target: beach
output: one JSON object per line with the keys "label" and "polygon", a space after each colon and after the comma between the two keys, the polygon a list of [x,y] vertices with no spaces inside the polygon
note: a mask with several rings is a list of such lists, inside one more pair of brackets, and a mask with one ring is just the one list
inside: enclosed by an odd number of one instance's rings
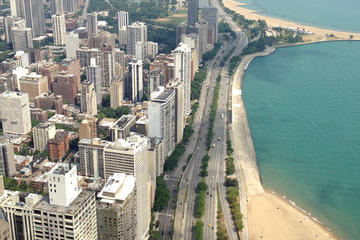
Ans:
{"label": "beach", "polygon": [[235,164],[239,170],[237,175],[241,180],[240,191],[240,200],[244,221],[243,239],[269,239],[273,240],[290,239],[338,239],[335,235],[305,212],[298,208],[287,199],[279,196],[269,190],[263,189],[257,164],[256,155],[248,122],[246,111],[242,97],[242,84],[244,73],[248,66],[255,57],[270,55],[275,49],[273,48],[267,47],[264,51],[249,55],[244,56],[233,78],[232,97],[232,111],[231,136],[234,149]]}
{"label": "beach", "polygon": [[326,229],[320,224],[313,220],[311,216],[296,207],[286,199],[269,191],[265,191],[265,193],[256,195],[249,196],[248,211],[249,239],[265,239],[288,240],[288,239],[295,240],[313,239],[320,240],[326,240],[337,239],[333,234]]}
{"label": "beach", "polygon": [[[293,28],[306,29],[304,30],[314,33],[311,35],[304,35],[305,41],[312,42],[318,41],[337,40],[360,40],[360,33],[352,33],[333,30],[304,25],[284,20],[266,16],[263,16],[253,10],[248,9],[243,6],[247,4],[240,3],[234,0],[223,0],[224,6],[244,16],[245,18],[253,20],[258,20],[260,19],[265,20],[268,26],[273,27]],[[330,34],[332,34],[336,37],[329,37]],[[352,38],[349,36],[352,35]]]}

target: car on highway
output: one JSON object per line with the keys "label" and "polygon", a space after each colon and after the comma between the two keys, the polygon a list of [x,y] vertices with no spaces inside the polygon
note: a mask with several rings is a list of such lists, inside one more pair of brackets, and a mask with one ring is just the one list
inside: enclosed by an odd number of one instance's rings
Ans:
{"label": "car on highway", "polygon": [[219,137],[216,139],[219,141],[222,139]]}
{"label": "car on highway", "polygon": [[215,144],[213,144],[212,147],[215,148]]}

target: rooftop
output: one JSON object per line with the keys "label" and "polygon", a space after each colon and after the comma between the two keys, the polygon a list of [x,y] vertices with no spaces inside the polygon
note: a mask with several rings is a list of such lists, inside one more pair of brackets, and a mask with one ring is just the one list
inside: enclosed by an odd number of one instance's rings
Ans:
{"label": "rooftop", "polygon": [[112,127],[113,128],[121,129],[125,128],[128,124],[135,120],[136,117],[133,115],[124,115],[120,117],[115,123]]}
{"label": "rooftop", "polygon": [[8,98],[19,98],[25,96],[27,97],[29,95],[26,93],[17,92],[11,91],[7,91],[2,93],[1,94],[0,96]]}
{"label": "rooftop", "polygon": [[72,202],[68,207],[56,205],[51,205],[49,201],[49,196],[45,197],[34,206],[34,209],[44,211],[50,212],[54,214],[62,214],[75,215],[76,212],[79,211],[84,204],[89,198],[93,196],[94,193],[89,191],[83,190],[82,190],[80,194]]}
{"label": "rooftop", "polygon": [[71,166],[67,163],[59,163],[52,169],[51,173],[54,174],[59,175],[63,175],[67,173],[71,170]]}
{"label": "rooftop", "polygon": [[135,177],[131,175],[127,175],[123,173],[116,173],[112,176],[110,176],[104,187],[98,195],[99,198],[102,198],[101,201],[105,201],[109,202],[117,200],[124,201],[127,199],[130,194],[134,191],[135,183]]}
{"label": "rooftop", "polygon": [[161,102],[166,102],[169,98],[174,92],[174,90],[172,89],[164,89],[164,87],[159,87],[159,89],[151,94],[151,100],[156,102],[160,101]]}

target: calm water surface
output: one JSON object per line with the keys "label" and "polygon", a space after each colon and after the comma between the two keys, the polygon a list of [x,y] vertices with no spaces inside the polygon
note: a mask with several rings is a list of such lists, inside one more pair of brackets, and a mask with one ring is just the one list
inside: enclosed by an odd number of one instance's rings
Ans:
{"label": "calm water surface", "polygon": [[278,49],[270,56],[255,59],[250,65],[244,79],[243,94],[260,169],[261,175],[264,185],[289,198],[321,220],[334,231],[345,239],[355,240],[360,239],[360,59],[360,42],[333,42]]}
{"label": "calm water surface", "polygon": [[360,32],[360,0],[237,0],[240,2],[249,4],[248,8],[261,11],[261,14],[310,25],[326,28],[345,31]]}

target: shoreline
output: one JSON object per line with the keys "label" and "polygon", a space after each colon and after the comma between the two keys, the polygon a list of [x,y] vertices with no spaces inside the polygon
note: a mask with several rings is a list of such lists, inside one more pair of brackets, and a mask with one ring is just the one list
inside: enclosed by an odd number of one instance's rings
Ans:
{"label": "shoreline", "polygon": [[[261,12],[260,12],[243,7],[248,5],[234,0],[223,0],[224,7],[226,7],[244,16],[245,18],[253,20],[257,20],[261,19],[265,21],[269,27],[297,28],[306,30],[313,33],[312,35],[302,35],[306,42],[319,42],[333,40],[335,41],[340,40],[360,40],[360,33],[349,32],[343,31],[334,30],[318,27],[316,27],[304,24],[293,22],[289,20],[286,20],[268,16],[261,15]],[[329,37],[330,34],[332,34],[336,37]],[[349,38],[351,34],[354,38]]]}
{"label": "shoreline", "polygon": [[[341,239],[318,219],[311,215],[311,213],[297,206],[292,200],[280,195],[272,190],[263,187],[262,181],[258,166],[255,149],[252,140],[251,131],[248,122],[245,106],[243,102],[242,95],[243,78],[248,66],[256,57],[270,55],[277,49],[273,47],[267,47],[264,51],[244,56],[235,73],[232,82],[232,107],[233,121],[231,124],[231,136],[234,147],[234,155],[238,161],[235,161],[239,167],[241,172],[242,186],[240,186],[241,193],[246,195],[241,206],[245,206],[244,215],[247,220],[244,224],[245,230],[249,235],[249,239],[256,239],[259,237],[267,239],[288,239],[275,231],[280,225],[284,229],[283,234],[290,234],[294,237],[300,237],[295,239],[332,239]],[[283,46],[285,47],[296,46],[296,45]],[[269,217],[274,221],[268,221]],[[299,228],[303,230],[300,233]]]}

